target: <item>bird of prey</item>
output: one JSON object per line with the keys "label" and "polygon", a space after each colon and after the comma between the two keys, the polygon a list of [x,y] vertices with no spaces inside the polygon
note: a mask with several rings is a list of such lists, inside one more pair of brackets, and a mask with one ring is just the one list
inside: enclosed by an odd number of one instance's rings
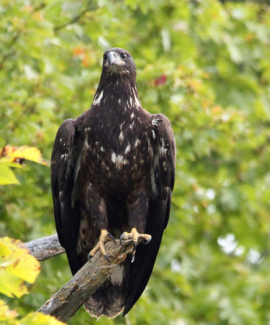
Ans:
{"label": "bird of prey", "polygon": [[153,115],[143,109],[137,92],[135,63],[130,53],[120,48],[113,48],[104,52],[101,78],[91,108],[77,118],[64,121],[57,133],[53,149],[51,179],[56,227],[60,243],[65,248],[72,273],[74,274],[99,250],[109,260],[104,243],[115,238],[133,239],[136,250],[112,271],[111,275],[104,283],[85,303],[86,310],[93,316],[99,317],[104,315],[111,318],[117,316],[124,307],[123,316],[127,314],[142,294],[148,282],[157,256],[163,233],[168,221],[175,173],[175,141],[169,120],[162,114]]}

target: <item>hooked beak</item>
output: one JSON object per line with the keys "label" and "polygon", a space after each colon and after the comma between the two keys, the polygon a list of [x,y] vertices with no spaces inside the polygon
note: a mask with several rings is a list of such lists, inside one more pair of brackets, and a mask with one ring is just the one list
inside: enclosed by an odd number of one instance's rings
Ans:
{"label": "hooked beak", "polygon": [[125,62],[121,60],[118,56],[118,54],[117,54],[113,51],[112,51],[108,53],[108,64],[110,68],[113,65],[121,65],[125,64]]}
{"label": "hooked beak", "polygon": [[111,51],[113,52],[109,52],[108,57],[108,61],[109,67],[116,61],[115,56],[115,52]]}

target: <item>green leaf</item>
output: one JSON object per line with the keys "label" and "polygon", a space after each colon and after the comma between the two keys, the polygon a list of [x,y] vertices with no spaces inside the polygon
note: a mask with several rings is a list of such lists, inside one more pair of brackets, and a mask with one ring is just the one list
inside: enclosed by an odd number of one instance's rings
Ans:
{"label": "green leaf", "polygon": [[15,184],[19,184],[19,182],[10,168],[5,164],[0,163],[0,185]]}

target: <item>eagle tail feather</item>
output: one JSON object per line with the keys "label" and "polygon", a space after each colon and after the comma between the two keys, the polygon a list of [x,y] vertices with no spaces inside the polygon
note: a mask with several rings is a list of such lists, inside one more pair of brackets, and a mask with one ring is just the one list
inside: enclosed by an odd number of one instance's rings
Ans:
{"label": "eagle tail feather", "polygon": [[110,276],[96,292],[90,296],[84,304],[86,311],[92,316],[99,318],[102,316],[105,316],[109,318],[113,318],[120,314],[124,307],[126,299],[127,293],[127,286],[129,270],[129,264],[125,261],[111,271],[112,272]]}

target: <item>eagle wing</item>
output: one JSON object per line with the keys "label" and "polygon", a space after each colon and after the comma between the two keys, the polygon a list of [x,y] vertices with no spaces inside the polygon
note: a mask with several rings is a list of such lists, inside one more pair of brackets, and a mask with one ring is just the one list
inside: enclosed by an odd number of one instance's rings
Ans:
{"label": "eagle wing", "polygon": [[127,314],[139,298],[144,290],[147,284],[153,269],[157,254],[160,246],[163,233],[167,225],[170,213],[171,195],[173,189],[175,176],[175,156],[176,152],[175,145],[175,141],[169,120],[163,114],[151,115],[151,125],[150,132],[154,135],[152,171],[153,176],[152,183],[152,197],[150,200],[145,233],[150,234],[152,238],[151,242],[145,246],[140,245],[137,247],[135,260],[131,267],[128,288],[127,300],[126,301],[123,316]]}
{"label": "eagle wing", "polygon": [[55,222],[60,244],[65,248],[71,269],[73,274],[82,267],[83,263],[76,252],[77,246],[80,222],[80,213],[78,208],[72,205],[72,198],[74,191],[74,175],[77,158],[77,153],[75,152],[74,139],[76,136],[76,129],[74,126],[74,120],[68,118],[60,127],[57,133],[52,153],[51,162],[51,176],[52,192],[54,208]]}

